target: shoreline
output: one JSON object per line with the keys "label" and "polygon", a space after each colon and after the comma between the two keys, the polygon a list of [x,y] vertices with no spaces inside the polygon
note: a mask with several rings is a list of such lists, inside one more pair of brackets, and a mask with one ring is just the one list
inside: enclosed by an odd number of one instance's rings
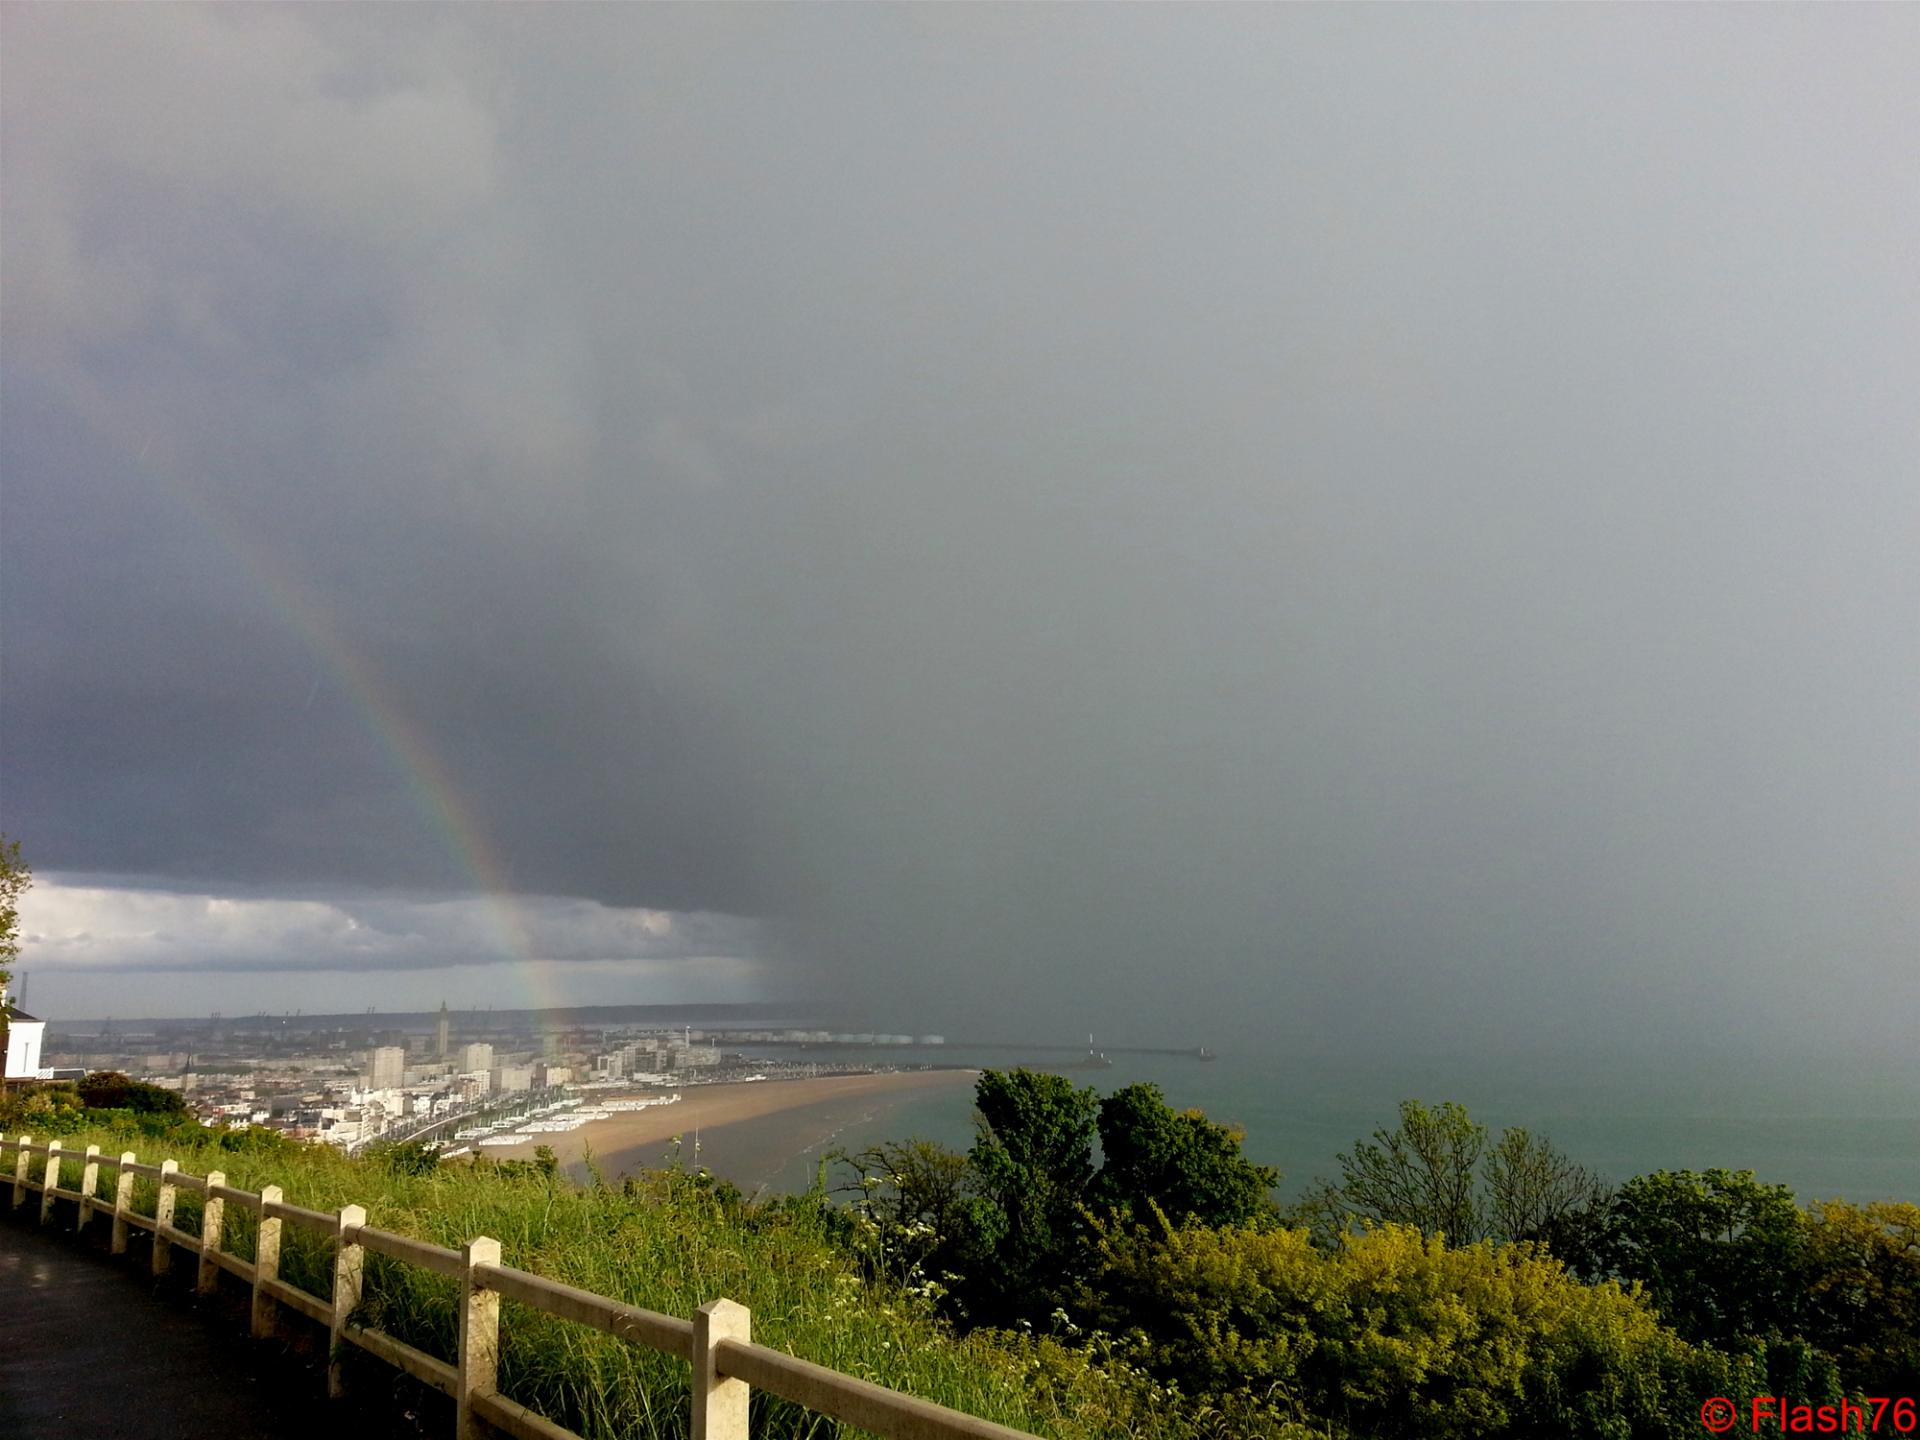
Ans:
{"label": "shoreline", "polygon": [[[523,1145],[487,1147],[482,1153],[498,1159],[531,1159],[537,1145],[551,1146],[563,1170],[578,1181],[588,1179],[588,1160],[609,1181],[633,1170],[662,1168],[671,1162],[673,1142],[681,1140],[685,1164],[693,1164],[692,1137],[698,1135],[698,1163],[747,1189],[764,1184],[799,1156],[821,1150],[850,1124],[871,1122],[915,1095],[975,1084],[977,1069],[956,1068],[849,1074],[778,1080],[704,1083],[679,1086],[680,1101],[590,1121],[576,1130],[539,1135]],[[636,1089],[595,1098],[643,1098],[661,1091]]]}

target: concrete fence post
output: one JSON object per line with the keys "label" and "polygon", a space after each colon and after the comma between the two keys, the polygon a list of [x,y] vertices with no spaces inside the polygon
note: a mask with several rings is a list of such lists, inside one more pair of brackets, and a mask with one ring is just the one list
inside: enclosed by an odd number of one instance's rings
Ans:
{"label": "concrete fence post", "polygon": [[745,1381],[724,1376],[719,1368],[717,1346],[723,1340],[751,1343],[751,1316],[748,1308],[723,1298],[700,1307],[693,1317],[692,1440],[748,1440],[750,1388]]}
{"label": "concrete fence post", "polygon": [[96,1144],[91,1144],[86,1147],[80,1192],[81,1196],[76,1231],[85,1231],[94,1208],[98,1184],[100,1147]]}
{"label": "concrete fence post", "polygon": [[328,1375],[328,1395],[335,1400],[344,1395],[343,1358],[348,1345],[344,1332],[348,1319],[361,1302],[364,1273],[364,1248],[357,1239],[357,1229],[365,1224],[368,1213],[360,1205],[346,1205],[339,1210],[336,1228],[336,1242]]}
{"label": "concrete fence post", "polygon": [[24,1203],[27,1192],[27,1185],[30,1172],[31,1158],[28,1148],[32,1140],[29,1135],[23,1134],[18,1137],[12,1205],[17,1208]]}
{"label": "concrete fence post", "polygon": [[202,1295],[211,1295],[216,1291],[219,1268],[216,1258],[222,1248],[224,1221],[224,1199],[213,1192],[225,1184],[225,1172],[214,1170],[208,1174],[201,1219],[199,1262],[196,1289]]}
{"label": "concrete fence post", "polygon": [[178,1169],[178,1161],[164,1158],[160,1165],[161,1175],[155,1208],[151,1271],[156,1277],[166,1275],[170,1265],[172,1246],[166,1235],[166,1229],[172,1225],[177,1191],[171,1177]]}
{"label": "concrete fence post", "polygon": [[57,1140],[49,1140],[46,1163],[43,1174],[42,1197],[40,1213],[40,1224],[45,1225],[51,1221],[61,1170],[61,1143]]}
{"label": "concrete fence post", "polygon": [[477,1236],[465,1245],[456,1360],[456,1440],[483,1440],[483,1427],[471,1408],[476,1396],[495,1394],[497,1387],[500,1297],[475,1274],[479,1265],[499,1265],[502,1251],[498,1240]]}
{"label": "concrete fence post", "polygon": [[110,1250],[113,1255],[123,1255],[127,1249],[130,1228],[126,1217],[131,1210],[133,1189],[135,1177],[128,1168],[136,1162],[135,1151],[122,1152],[116,1164],[116,1178]]}
{"label": "concrete fence post", "polygon": [[250,1333],[256,1338],[268,1338],[274,1333],[276,1301],[266,1288],[267,1282],[277,1279],[283,1221],[278,1217],[268,1215],[269,1207],[281,1203],[283,1198],[282,1187],[263,1184],[260,1193],[260,1208],[257,1232]]}

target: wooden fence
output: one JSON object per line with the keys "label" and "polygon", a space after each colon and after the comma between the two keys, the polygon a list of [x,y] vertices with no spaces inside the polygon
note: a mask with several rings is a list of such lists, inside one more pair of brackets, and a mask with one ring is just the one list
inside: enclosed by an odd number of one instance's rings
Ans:
{"label": "wooden fence", "polygon": [[[350,1204],[331,1214],[287,1203],[279,1186],[267,1185],[257,1194],[228,1187],[222,1171],[194,1177],[168,1158],[156,1166],[140,1164],[131,1150],[111,1160],[90,1144],[83,1154],[23,1135],[0,1141],[0,1165],[13,1152],[12,1208],[37,1194],[40,1224],[50,1223],[57,1200],[75,1202],[81,1232],[96,1212],[111,1216],[111,1253],[125,1254],[132,1228],[152,1232],[152,1274],[167,1274],[176,1248],[196,1257],[198,1291],[212,1294],[224,1269],[252,1288],[251,1331],[256,1338],[272,1334],[281,1308],[293,1310],[330,1331],[328,1395],[341,1395],[344,1347],[356,1346],[454,1400],[457,1440],[480,1440],[488,1428],[522,1440],[581,1440],[575,1433],[497,1392],[501,1298],[686,1361],[692,1366],[692,1440],[747,1440],[749,1397],[755,1388],[889,1440],[1031,1440],[1023,1433],[752,1343],[749,1309],[726,1299],[711,1301],[688,1320],[644,1310],[502,1264],[499,1241],[477,1236],[458,1251],[369,1226],[365,1208]],[[460,1287],[455,1358],[446,1361],[357,1322],[367,1251],[453,1279]],[[290,1223],[332,1238],[334,1257],[331,1299],[321,1299],[278,1278],[283,1225]],[[230,1204],[258,1215],[254,1261],[249,1263],[223,1249],[225,1210]],[[199,1233],[188,1233],[173,1224],[176,1195],[182,1189],[203,1195]],[[154,1180],[158,1198],[151,1217],[133,1210],[135,1177]],[[80,1189],[60,1187],[62,1161],[82,1163]],[[110,1192],[99,1190],[103,1168],[113,1177]],[[32,1174],[36,1156],[45,1161],[38,1179]]]}

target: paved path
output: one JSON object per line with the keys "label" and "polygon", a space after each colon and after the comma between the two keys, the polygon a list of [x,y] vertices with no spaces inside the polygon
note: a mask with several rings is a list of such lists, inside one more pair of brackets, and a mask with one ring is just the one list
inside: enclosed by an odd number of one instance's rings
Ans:
{"label": "paved path", "polygon": [[[52,1226],[44,1232],[22,1217],[38,1210],[37,1196],[25,1208],[0,1217],[0,1437],[109,1437],[114,1440],[302,1440],[381,1433],[390,1427],[329,1405],[324,1396],[324,1376],[271,1343],[254,1343],[224,1307],[203,1305],[177,1286],[159,1287],[145,1271],[146,1247],[136,1239],[134,1255],[116,1260]],[[0,1189],[0,1207],[10,1202],[10,1190]]]}

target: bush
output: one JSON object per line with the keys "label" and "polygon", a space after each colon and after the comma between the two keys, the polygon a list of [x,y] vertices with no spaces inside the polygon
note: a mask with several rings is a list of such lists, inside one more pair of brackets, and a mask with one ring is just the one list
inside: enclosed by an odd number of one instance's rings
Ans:
{"label": "bush", "polygon": [[431,1144],[419,1141],[409,1141],[396,1144],[374,1146],[368,1153],[368,1160],[384,1165],[392,1173],[407,1175],[424,1175],[433,1171],[440,1163],[437,1151]]}
{"label": "bush", "polygon": [[189,1111],[183,1096],[178,1092],[133,1079],[120,1072],[91,1072],[77,1083],[76,1089],[83,1104],[91,1110],[129,1110],[142,1114],[167,1115],[184,1115]]}
{"label": "bush", "polygon": [[1920,1206],[1889,1201],[1859,1206],[1836,1200],[1810,1206],[1807,1215],[1807,1336],[1838,1361],[1848,1385],[1875,1395],[1920,1395]]}
{"label": "bush", "polygon": [[1698,1351],[1665,1327],[1639,1294],[1611,1282],[1585,1286],[1536,1246],[1481,1243],[1458,1248],[1406,1226],[1388,1225],[1346,1235],[1332,1252],[1317,1248],[1305,1228],[1134,1228],[1104,1237],[1087,1308],[1090,1322],[1115,1329],[1149,1372],[1189,1387],[1215,1404],[1263,1413],[1269,1423],[1291,1422],[1369,1436],[1451,1440],[1474,1436],[1687,1436],[1698,1432],[1697,1405],[1710,1393],[1759,1393],[1765,1389],[1757,1369]]}
{"label": "bush", "polygon": [[264,1126],[247,1125],[238,1127],[214,1129],[218,1144],[224,1152],[268,1156],[283,1156],[300,1153],[308,1148],[301,1142],[281,1132]]}
{"label": "bush", "polygon": [[89,1123],[89,1114],[71,1083],[27,1085],[11,1088],[0,1099],[0,1133],[15,1135],[24,1133],[39,1137],[63,1137],[77,1133]]}

